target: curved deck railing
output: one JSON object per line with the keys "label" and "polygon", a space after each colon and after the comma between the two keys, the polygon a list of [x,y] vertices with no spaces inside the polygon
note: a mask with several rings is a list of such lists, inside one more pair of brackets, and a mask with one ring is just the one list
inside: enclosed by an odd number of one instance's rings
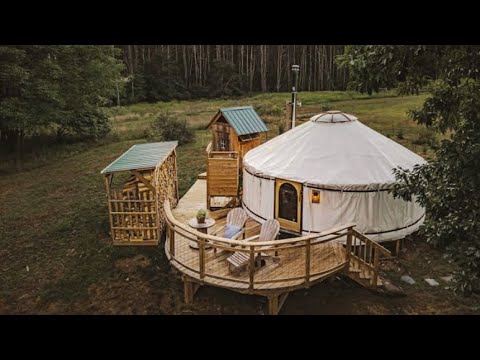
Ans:
{"label": "curved deck railing", "polygon": [[[355,224],[349,224],[324,232],[282,240],[266,241],[268,242],[232,240],[202,233],[176,220],[172,213],[168,199],[164,204],[164,208],[166,216],[167,238],[165,249],[167,256],[174,266],[190,277],[215,285],[239,290],[250,293],[275,289],[290,289],[304,287],[308,288],[312,284],[344,269],[348,264],[350,257],[345,249],[352,249],[348,244],[352,238]],[[246,254],[250,260],[244,272],[237,274],[231,272],[226,258],[234,252],[241,252]],[[267,260],[264,266],[259,267],[257,262],[260,254]],[[347,248],[336,240],[340,238],[347,238]],[[191,244],[197,245],[199,250],[192,250]]]}

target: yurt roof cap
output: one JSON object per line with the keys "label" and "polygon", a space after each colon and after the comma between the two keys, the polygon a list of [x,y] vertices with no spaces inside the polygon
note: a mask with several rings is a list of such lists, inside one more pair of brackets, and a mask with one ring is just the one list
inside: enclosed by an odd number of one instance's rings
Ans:
{"label": "yurt roof cap", "polygon": [[330,110],[332,111],[327,111],[313,116],[309,119],[313,122],[322,123],[335,123],[350,122],[355,121],[358,119],[354,115],[348,114],[341,111],[335,110]]}

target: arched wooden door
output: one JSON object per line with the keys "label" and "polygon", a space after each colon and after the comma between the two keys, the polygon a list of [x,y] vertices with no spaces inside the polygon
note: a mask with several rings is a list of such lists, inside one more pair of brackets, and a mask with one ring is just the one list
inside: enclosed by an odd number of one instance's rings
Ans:
{"label": "arched wooden door", "polygon": [[297,232],[301,232],[301,215],[302,193],[302,184],[286,180],[276,179],[275,196],[275,217],[279,222],[282,228]]}

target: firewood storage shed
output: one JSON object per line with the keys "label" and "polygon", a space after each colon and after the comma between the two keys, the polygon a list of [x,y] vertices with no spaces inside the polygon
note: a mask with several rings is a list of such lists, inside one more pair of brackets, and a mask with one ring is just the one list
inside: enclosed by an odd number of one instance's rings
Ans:
{"label": "firewood storage shed", "polygon": [[[157,245],[162,236],[165,225],[165,217],[162,203],[167,199],[176,206],[178,200],[178,184],[176,164],[176,153],[177,141],[169,141],[134,145],[100,172],[105,176],[106,192],[108,207],[111,237],[114,245]],[[131,175],[124,182],[119,190],[112,190],[112,182],[115,175],[124,173]]]}

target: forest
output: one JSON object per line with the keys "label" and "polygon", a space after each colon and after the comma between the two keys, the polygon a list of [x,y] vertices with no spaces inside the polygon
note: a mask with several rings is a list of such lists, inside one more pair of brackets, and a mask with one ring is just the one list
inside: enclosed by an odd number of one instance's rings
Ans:
{"label": "forest", "polygon": [[[480,46],[469,45],[166,45],[0,45],[0,163],[1,203],[0,239],[4,258],[16,260],[0,263],[1,282],[6,289],[0,296],[0,308],[15,309],[26,292],[34,294],[25,304],[25,311],[38,310],[49,312],[48,301],[77,297],[78,293],[86,294],[89,286],[106,277],[119,275],[111,268],[119,256],[127,255],[103,245],[100,254],[98,237],[107,237],[103,184],[98,177],[100,169],[135,143],[166,140],[155,135],[153,124],[161,125],[163,113],[169,111],[192,133],[189,141],[179,147],[180,187],[184,192],[205,168],[204,150],[209,140],[205,126],[219,107],[253,105],[268,124],[272,137],[281,133],[287,117],[284,110],[293,81],[291,65],[300,64],[299,83],[300,101],[320,110],[339,108],[359,115],[367,125],[428,158],[429,163],[411,170],[394,169],[398,181],[393,194],[406,200],[416,197],[429,215],[419,235],[424,242],[439,250],[428,249],[428,254],[436,254],[439,266],[435,267],[417,250],[420,277],[433,270],[455,275],[453,283],[444,289],[468,295],[480,293],[480,243],[477,235],[480,230],[480,176]],[[29,270],[33,263],[44,270],[41,277],[51,276],[47,287],[39,286]],[[64,262],[67,270],[51,271],[51,255],[63,261],[68,251],[78,254]],[[450,305],[457,301],[453,294],[431,292],[431,296],[438,296],[440,308],[446,296]],[[478,299],[474,301],[468,311],[478,312]],[[152,256],[158,266],[163,266],[162,259]],[[172,121],[174,130],[184,131]],[[398,313],[396,305],[392,304],[392,313]],[[45,304],[36,300],[40,293]],[[83,272],[77,271],[80,265],[86,266]]]}
{"label": "forest", "polygon": [[299,88],[306,91],[327,90],[344,90],[347,82],[346,69],[339,70],[335,62],[335,57],[343,52],[345,46],[331,45],[125,45],[120,47],[123,51],[122,59],[126,66],[124,73],[126,85],[125,93],[120,97],[122,102],[154,101],[176,99],[211,98],[230,96],[237,96],[253,92],[273,92],[290,91],[292,84],[291,64],[300,64]]}
{"label": "forest", "polygon": [[13,156],[17,169],[22,167],[25,152],[34,151],[37,145],[49,145],[60,141],[97,140],[108,134],[111,129],[110,123],[102,108],[145,102],[149,102],[206,98],[230,98],[252,93],[289,91],[293,80],[291,68],[292,63],[300,64],[299,88],[303,90],[345,90],[347,79],[347,69],[339,70],[335,61],[336,56],[343,52],[344,46],[323,45],[89,45],[12,45],[0,47],[0,156],[11,160]]}

